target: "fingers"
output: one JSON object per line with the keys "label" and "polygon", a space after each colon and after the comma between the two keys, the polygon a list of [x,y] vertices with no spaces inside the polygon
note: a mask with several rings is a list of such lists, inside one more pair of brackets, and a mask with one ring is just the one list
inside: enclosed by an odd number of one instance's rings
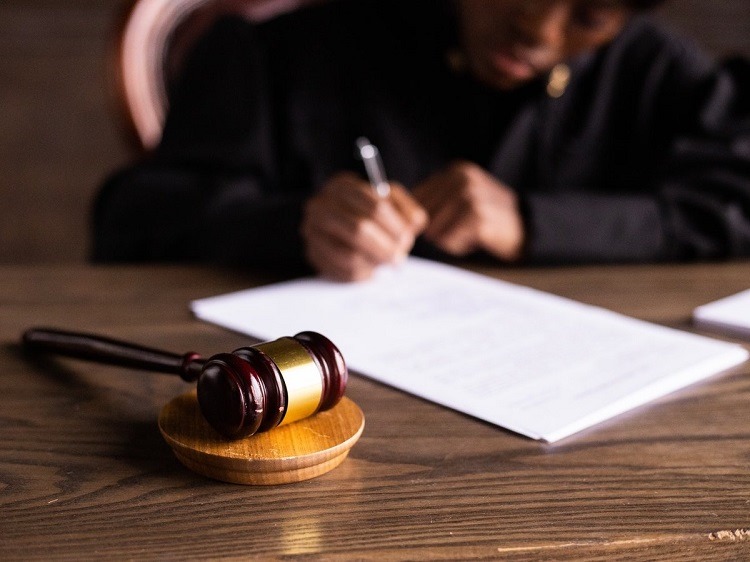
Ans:
{"label": "fingers", "polygon": [[479,217],[474,205],[477,195],[472,192],[477,184],[473,164],[458,162],[431,176],[414,190],[414,195],[429,213],[429,222],[424,232],[424,236],[444,251],[456,256],[463,256],[477,249],[478,243],[477,229]]}
{"label": "fingers", "polygon": [[456,204],[440,208],[430,222],[430,227],[425,233],[425,237],[430,240],[447,253],[457,256],[464,256],[478,249],[478,241],[479,237],[477,233],[479,217],[475,215],[468,204]]}
{"label": "fingers", "polygon": [[341,281],[360,281],[368,279],[379,265],[352,251],[351,247],[339,244],[336,240],[318,236],[311,236],[308,242],[306,250],[306,257],[315,270],[325,277]]}
{"label": "fingers", "polygon": [[396,183],[391,185],[391,191],[390,198],[393,206],[403,220],[405,220],[413,233],[418,234],[422,232],[427,225],[429,216],[427,210],[410,194],[406,191],[402,185]]}
{"label": "fingers", "polygon": [[515,193],[477,165],[467,162],[457,162],[427,179],[414,190],[413,196],[398,184],[392,184],[389,197],[380,197],[365,180],[353,173],[341,173],[331,178],[319,193],[310,199],[305,207],[301,232],[305,242],[307,259],[319,273],[337,279],[349,281],[367,279],[379,265],[401,261],[410,252],[418,235],[422,233],[439,248],[452,255],[462,256],[481,249],[505,261],[515,261],[520,259],[525,238],[525,229]]}
{"label": "fingers", "polygon": [[414,245],[417,236],[422,233],[428,222],[428,215],[426,211],[411,195],[403,186],[397,183],[392,183],[389,197],[385,200],[380,199],[381,209],[385,212],[379,219],[389,223],[389,231],[392,235],[400,252],[401,257],[408,255]]}
{"label": "fingers", "polygon": [[430,215],[429,223],[424,232],[424,236],[444,251],[457,256],[463,256],[480,249],[484,250],[506,261],[514,261],[520,258],[524,242],[525,232],[515,193],[477,165],[467,162],[458,162],[432,176],[415,189],[414,194]]}
{"label": "fingers", "polygon": [[371,276],[375,269],[382,264],[400,261],[409,253],[416,237],[426,222],[426,213],[401,186],[393,183],[390,197],[380,198],[369,184],[354,174],[342,173],[331,178],[319,193],[308,201],[305,207],[301,233],[305,242],[307,259],[319,273],[332,278],[349,281],[365,279]]}

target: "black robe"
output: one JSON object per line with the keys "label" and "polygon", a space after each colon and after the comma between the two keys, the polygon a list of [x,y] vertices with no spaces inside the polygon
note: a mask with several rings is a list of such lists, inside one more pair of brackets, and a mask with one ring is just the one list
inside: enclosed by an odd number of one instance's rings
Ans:
{"label": "black robe", "polygon": [[[162,141],[152,157],[112,176],[102,188],[94,208],[94,259],[100,261],[182,260],[220,262],[242,266],[277,266],[300,271],[305,267],[299,228],[303,203],[333,173],[343,170],[363,171],[354,154],[354,140],[364,134],[380,149],[390,179],[412,187],[436,170],[459,158],[476,162],[519,193],[527,230],[526,263],[616,262],[715,259],[750,255],[750,69],[744,59],[715,64],[689,42],[672,36],[645,18],[635,17],[611,45],[570,62],[572,77],[562,97],[548,97],[544,78],[507,93],[489,89],[447,62],[456,44],[455,19],[449,4],[430,0],[353,0],[309,8],[257,26],[236,18],[223,19],[198,45],[173,93]],[[440,259],[441,253],[420,239],[414,253]]]}

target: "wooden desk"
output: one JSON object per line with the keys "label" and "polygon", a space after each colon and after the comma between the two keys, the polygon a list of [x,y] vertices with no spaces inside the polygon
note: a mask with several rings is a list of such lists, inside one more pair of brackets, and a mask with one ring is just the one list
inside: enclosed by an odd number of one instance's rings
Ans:
{"label": "wooden desk", "polygon": [[[185,305],[192,299],[237,289],[271,279],[191,268],[0,267],[0,360],[3,366],[0,407],[0,559],[155,559],[279,557],[298,554],[337,559],[441,559],[492,558],[577,560],[624,558],[720,560],[750,558],[750,499],[750,367],[746,365],[728,374],[690,388],[555,445],[542,445],[354,375],[348,393],[366,412],[365,434],[341,467],[318,479],[277,487],[245,487],[211,481],[191,473],[180,465],[158,433],[156,418],[161,406],[187,386],[168,377],[68,360],[28,362],[15,346],[21,331],[36,324],[99,332],[174,351],[195,350],[206,354],[233,349],[246,339],[192,319]],[[750,263],[716,265],[484,271],[499,277],[687,330],[691,308],[750,286]]]}

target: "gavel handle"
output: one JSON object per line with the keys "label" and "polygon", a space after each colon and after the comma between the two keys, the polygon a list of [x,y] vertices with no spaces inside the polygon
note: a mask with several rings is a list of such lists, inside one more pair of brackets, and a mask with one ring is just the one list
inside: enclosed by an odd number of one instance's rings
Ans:
{"label": "gavel handle", "polygon": [[24,332],[22,340],[24,349],[33,353],[43,352],[107,364],[177,375],[187,381],[196,381],[205,362],[197,353],[176,354],[96,335],[43,328],[33,328]]}

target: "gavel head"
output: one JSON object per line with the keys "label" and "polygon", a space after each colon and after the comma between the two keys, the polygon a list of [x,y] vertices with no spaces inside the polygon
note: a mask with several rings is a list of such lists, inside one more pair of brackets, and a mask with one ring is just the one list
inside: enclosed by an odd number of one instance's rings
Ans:
{"label": "gavel head", "polygon": [[334,406],[344,394],[348,377],[348,371],[342,354],[332,342],[318,333],[307,331],[295,335],[213,356],[205,364],[197,383],[198,399],[203,416],[220,434],[233,438],[244,437],[304,418]]}

